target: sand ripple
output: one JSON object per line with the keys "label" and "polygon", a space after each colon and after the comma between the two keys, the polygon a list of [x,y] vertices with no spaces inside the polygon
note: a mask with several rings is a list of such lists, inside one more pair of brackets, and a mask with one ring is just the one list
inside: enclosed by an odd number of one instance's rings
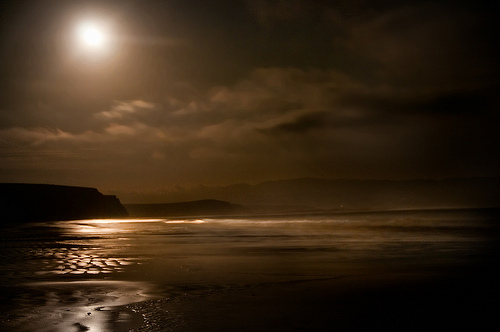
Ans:
{"label": "sand ripple", "polygon": [[38,261],[42,267],[38,274],[90,274],[94,275],[99,274],[105,274],[117,272],[123,272],[125,266],[131,265],[137,263],[137,259],[122,257],[104,257],[93,248],[46,248],[40,249],[31,253],[32,258]]}

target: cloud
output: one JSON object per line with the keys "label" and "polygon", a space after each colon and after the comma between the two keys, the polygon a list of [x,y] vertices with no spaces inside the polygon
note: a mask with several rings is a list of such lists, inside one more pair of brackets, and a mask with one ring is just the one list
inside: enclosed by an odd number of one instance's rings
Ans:
{"label": "cloud", "polygon": [[132,101],[115,101],[114,104],[109,111],[103,111],[96,114],[95,113],[95,117],[99,118],[112,119],[120,119],[125,117],[125,116],[133,114],[141,111],[142,110],[153,109],[155,106],[155,104],[141,100],[134,100]]}
{"label": "cloud", "polygon": [[485,68],[498,68],[492,56],[498,53],[489,41],[494,33],[484,16],[484,12],[478,12],[464,6],[425,2],[423,3],[403,3],[398,6],[391,6],[373,16],[366,15],[343,25],[346,33],[339,43],[355,55],[372,64],[371,68],[379,80],[413,86],[423,86],[434,88],[439,86],[454,87],[458,85],[472,85],[484,79]]}
{"label": "cloud", "polygon": [[[335,106],[339,96],[347,90],[356,89],[356,83],[337,72],[306,71],[290,68],[261,68],[254,71],[251,75],[232,86],[216,86],[203,95],[193,89],[187,94],[185,89],[176,94],[175,90],[160,103],[142,100],[114,101],[108,110],[95,113],[93,117],[98,121],[88,128],[81,128],[80,133],[72,133],[63,128],[47,129],[41,127],[12,129],[7,135],[12,139],[39,144],[50,141],[85,142],[101,143],[133,140],[135,146],[140,142],[152,144],[157,148],[161,146],[168,150],[170,144],[189,150],[194,150],[201,146],[207,149],[236,152],[242,153],[254,145],[250,150],[254,151],[268,139],[261,130],[288,126],[292,121],[311,119]],[[337,116],[342,116],[342,110],[336,110]]]}
{"label": "cloud", "polygon": [[21,146],[32,145],[36,146],[48,141],[64,140],[72,137],[72,135],[63,131],[59,129],[54,130],[50,130],[45,128],[36,128],[32,129],[22,128],[9,128],[7,129],[0,130],[0,141],[4,150],[10,147],[16,147]]}
{"label": "cloud", "polygon": [[287,123],[283,123],[276,126],[271,130],[278,132],[292,132],[301,133],[306,132],[312,130],[319,130],[326,125],[326,118],[329,113],[323,112],[317,112],[300,116],[292,121]]}
{"label": "cloud", "polygon": [[136,129],[130,126],[126,126],[117,124],[112,124],[105,129],[106,133],[113,135],[130,136],[135,136],[137,132]]}
{"label": "cloud", "polygon": [[131,102],[132,105],[137,107],[142,108],[151,109],[155,107],[155,105],[154,103],[148,102],[141,100],[135,100]]}
{"label": "cloud", "polygon": [[[469,88],[462,91],[445,89],[419,89],[387,84],[373,85],[335,70],[326,70],[270,67],[258,68],[232,85],[218,85],[204,91],[184,87],[169,90],[162,98],[153,100],[137,99],[112,101],[105,110],[87,114],[92,120],[83,121],[80,130],[75,132],[63,128],[37,127],[21,127],[7,128],[0,131],[0,157],[10,165],[35,163],[37,157],[51,155],[43,164],[47,169],[65,167],[98,169],[99,164],[115,170],[122,180],[132,173],[139,179],[142,173],[158,179],[151,186],[159,186],[163,183],[228,183],[310,175],[332,177],[372,177],[415,176],[450,172],[450,168],[466,167],[456,142],[468,142],[462,151],[471,157],[479,145],[490,147],[496,135],[490,126],[481,126],[486,122],[492,122],[491,107],[484,96]],[[478,106],[483,110],[481,114],[490,117],[483,120],[477,116]],[[474,123],[474,129],[465,131],[469,123]],[[478,155],[474,163],[483,163]]]}
{"label": "cloud", "polygon": [[[246,150],[253,154],[263,144],[277,144],[281,140],[305,141],[309,143],[337,145],[340,131],[349,133],[350,141],[355,142],[355,135],[366,135],[402,125],[406,126],[410,120],[420,119],[422,125],[431,123],[435,114],[477,112],[484,98],[471,92],[470,97],[462,92],[450,93],[438,89],[434,91],[411,89],[395,86],[377,86],[369,85],[333,70],[328,71],[312,70],[306,71],[295,68],[259,68],[243,79],[231,86],[216,86],[204,93],[193,90],[188,94],[185,90],[176,94],[174,90],[160,102],[140,100],[114,101],[108,110],[95,113],[94,117],[97,122],[92,128],[82,128],[81,133],[72,133],[63,129],[19,128],[8,134],[13,140],[39,142],[63,140],[78,142],[112,142],[134,140],[134,144],[152,144],[158,151],[174,147],[189,150],[202,148],[244,154]],[[377,145],[375,136],[371,145]]]}
{"label": "cloud", "polygon": [[[499,72],[497,59],[499,55],[495,40],[498,30],[494,14],[497,10],[489,4],[458,3],[446,1],[386,1],[369,3],[357,1],[315,1],[247,0],[248,9],[262,26],[263,35],[255,52],[269,64],[279,67],[286,65],[304,68],[334,69],[367,81],[414,87],[442,87],[452,88],[485,84],[487,80],[494,82]],[[262,44],[262,39],[270,44]]]}
{"label": "cloud", "polygon": [[298,0],[293,0],[289,1],[285,0],[254,0],[252,1],[246,1],[251,11],[255,14],[259,21],[261,23],[265,25],[273,23],[276,21],[287,22],[299,20],[303,17],[305,12],[309,7],[306,2]]}

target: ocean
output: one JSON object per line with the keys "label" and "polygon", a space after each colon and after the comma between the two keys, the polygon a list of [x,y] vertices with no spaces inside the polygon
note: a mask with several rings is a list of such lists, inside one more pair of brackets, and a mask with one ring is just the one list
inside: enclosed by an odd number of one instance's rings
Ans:
{"label": "ocean", "polygon": [[428,277],[473,273],[486,270],[498,259],[499,214],[497,209],[446,209],[442,210],[418,210],[223,217],[79,220],[26,224],[2,229],[0,240],[0,331],[122,331],[134,326],[140,331],[145,316],[136,310],[130,310],[132,303],[162,299],[174,299],[195,294],[223,291],[228,288],[341,278],[395,274]]}

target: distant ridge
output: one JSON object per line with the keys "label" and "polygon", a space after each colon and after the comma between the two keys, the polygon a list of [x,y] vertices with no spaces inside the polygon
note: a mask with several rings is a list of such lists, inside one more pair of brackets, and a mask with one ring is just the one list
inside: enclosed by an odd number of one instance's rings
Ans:
{"label": "distant ridge", "polygon": [[478,177],[476,178],[452,178],[439,180],[431,179],[399,180],[371,180],[304,178],[286,180],[268,181],[253,186],[253,191],[258,194],[254,197],[259,204],[264,204],[275,201],[277,205],[297,203],[314,208],[327,209],[392,209],[433,208],[482,207],[500,207],[500,177]]}
{"label": "distant ridge", "polygon": [[431,179],[403,180],[372,180],[303,178],[268,181],[256,184],[238,184],[223,186],[203,186],[165,191],[159,196],[143,196],[142,201],[153,200],[166,202],[193,201],[210,197],[217,200],[228,201],[248,207],[254,212],[288,212],[322,210],[374,210],[440,208],[469,208],[500,207],[500,177],[478,177],[474,178],[452,178],[439,180]]}
{"label": "distant ridge", "polygon": [[181,216],[210,216],[225,215],[240,214],[248,211],[243,206],[213,199],[208,199],[202,200],[184,202],[152,204],[123,204],[131,217],[158,217]]}
{"label": "distant ridge", "polygon": [[121,204],[119,200],[116,196],[104,195],[94,188],[41,184],[5,183],[0,183],[0,219],[2,224],[26,222],[68,220],[83,219],[128,217],[127,212]]}

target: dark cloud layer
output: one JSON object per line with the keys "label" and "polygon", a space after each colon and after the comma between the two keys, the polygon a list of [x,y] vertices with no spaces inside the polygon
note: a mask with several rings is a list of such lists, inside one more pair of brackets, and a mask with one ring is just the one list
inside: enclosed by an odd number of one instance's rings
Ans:
{"label": "dark cloud layer", "polygon": [[[353,1],[249,0],[196,2],[186,1],[52,1],[3,3],[0,46],[0,181],[43,182],[94,186],[112,191],[151,191],[179,185],[218,185],[292,177],[313,176],[333,178],[407,178],[499,175],[498,146],[498,49],[494,40],[499,31],[495,19],[499,6],[485,2],[466,4],[444,1],[384,1],[373,4]],[[78,51],[72,30],[77,21],[92,14],[108,20],[114,34],[112,46],[102,57]]]}

